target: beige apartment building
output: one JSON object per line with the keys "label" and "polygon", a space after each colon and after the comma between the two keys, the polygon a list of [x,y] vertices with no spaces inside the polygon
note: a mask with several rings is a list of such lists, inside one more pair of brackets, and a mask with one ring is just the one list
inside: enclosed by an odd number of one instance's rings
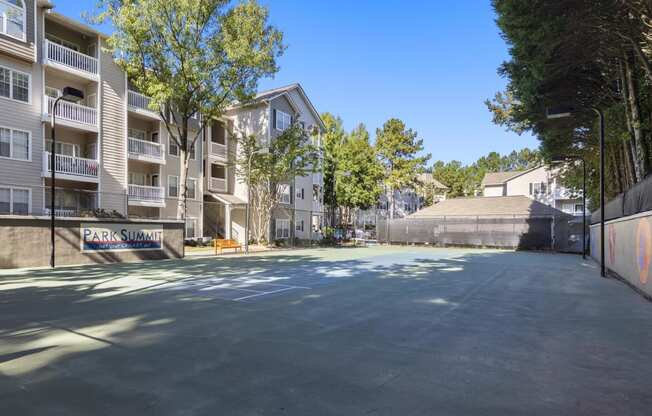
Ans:
{"label": "beige apartment building", "polygon": [[[0,0],[0,214],[27,215],[49,215],[52,208],[58,216],[77,216],[97,209],[132,218],[179,219],[179,176],[181,164],[178,147],[169,138],[158,113],[149,109],[149,99],[131,87],[126,76],[102,48],[106,36],[90,27],[54,12],[52,3],[42,0]],[[244,208],[246,204],[246,188],[235,179],[234,157],[236,142],[228,137],[229,122],[241,129],[246,120],[239,112],[250,112],[251,108],[231,109],[223,120],[215,121],[196,143],[189,166],[186,228],[188,237],[219,236],[243,238]],[[50,191],[53,104],[65,87],[72,87],[83,92],[84,98],[78,102],[60,100],[56,109],[55,206],[51,208]],[[321,120],[300,87],[296,85],[287,90],[287,96],[302,95],[288,115],[322,127]],[[270,124],[257,126],[252,120],[252,126],[243,129],[271,138],[276,130]],[[276,101],[264,104],[271,112],[265,116],[271,121],[275,117]],[[198,131],[200,121],[196,118],[190,128]],[[234,152],[226,151],[232,145]]]}

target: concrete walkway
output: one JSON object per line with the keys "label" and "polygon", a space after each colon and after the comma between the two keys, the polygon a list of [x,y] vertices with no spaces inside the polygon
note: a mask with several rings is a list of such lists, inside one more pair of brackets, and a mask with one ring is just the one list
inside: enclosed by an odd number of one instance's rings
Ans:
{"label": "concrete walkway", "polygon": [[51,270],[24,270],[0,273],[0,415],[550,415],[649,415],[652,404],[650,385],[652,341],[652,305],[619,281],[601,279],[595,265],[576,256],[482,250],[371,247],[273,252],[243,257],[200,258],[132,264],[73,267]]}

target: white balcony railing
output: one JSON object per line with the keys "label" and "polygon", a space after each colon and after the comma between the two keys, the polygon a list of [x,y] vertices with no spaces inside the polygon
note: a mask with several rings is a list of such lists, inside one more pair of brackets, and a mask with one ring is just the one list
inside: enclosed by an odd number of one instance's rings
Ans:
{"label": "white balcony railing", "polygon": [[128,150],[129,154],[152,159],[161,160],[161,161],[165,159],[165,150],[164,145],[159,143],[142,140],[130,137],[128,139]]}
{"label": "white balcony railing", "polygon": [[[56,209],[56,207],[54,211],[56,217],[74,217],[78,215],[78,211],[73,209]],[[51,215],[51,209],[46,207],[44,210],[44,214],[47,216]]]}
{"label": "white balcony railing", "polygon": [[[57,154],[55,157],[55,172],[57,173],[90,178],[98,178],[99,174],[99,162],[96,160]],[[52,168],[51,163],[51,156],[50,152],[43,152],[43,163],[47,172],[51,172]]]}
{"label": "white balcony railing", "polygon": [[93,57],[76,51],[61,45],[45,40],[44,47],[47,60],[67,67],[76,70],[81,71],[96,76],[98,75],[98,60]]}
{"label": "white balcony railing", "polygon": [[220,158],[226,159],[227,155],[227,148],[225,144],[215,143],[216,142],[211,142],[210,151],[211,154],[215,156],[222,157]]}
{"label": "white balcony railing", "polygon": [[227,192],[227,183],[226,179],[211,177],[209,182],[210,190],[216,192]]}
{"label": "white balcony railing", "polygon": [[164,188],[160,187],[146,186],[132,184],[128,184],[128,196],[130,200],[146,202],[157,203],[164,204]]}
{"label": "white balcony railing", "polygon": [[150,109],[149,105],[151,101],[151,98],[137,92],[129,90],[128,93],[128,106],[132,108],[148,111],[156,114],[155,110]]}
{"label": "white balcony railing", "polygon": [[[90,126],[97,127],[97,111],[95,108],[82,105],[63,100],[59,100],[56,111],[56,115],[57,119],[60,119],[74,122]],[[55,98],[48,96],[43,96],[47,101],[47,112],[50,117],[53,111],[53,107],[56,100]]]}

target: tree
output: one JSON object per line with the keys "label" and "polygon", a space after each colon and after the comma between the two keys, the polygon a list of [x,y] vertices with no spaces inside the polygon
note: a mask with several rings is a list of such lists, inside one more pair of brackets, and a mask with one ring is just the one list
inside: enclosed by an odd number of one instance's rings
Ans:
{"label": "tree", "polygon": [[[238,137],[240,150],[237,157],[236,165],[236,174],[240,182],[248,184],[250,196],[249,202],[252,215],[251,228],[255,243],[271,242],[273,238],[269,235],[272,213],[281,201],[282,192],[289,187],[295,177],[306,176],[314,171],[318,165],[319,159],[318,149],[313,145],[310,137],[299,124],[295,123],[271,141],[269,149],[262,151],[260,138],[253,136]],[[251,169],[247,168],[251,159]]]}
{"label": "tree", "polygon": [[417,156],[423,151],[423,140],[418,138],[416,132],[406,128],[405,124],[399,119],[389,119],[376,133],[376,149],[379,160],[384,169],[384,183],[390,193],[390,218],[393,218],[395,198],[395,191],[408,187],[416,186],[417,175],[424,171],[425,165],[432,155]]}
{"label": "tree", "polygon": [[338,153],[340,148],[346,139],[347,135],[342,126],[343,124],[342,119],[329,113],[323,113],[321,116],[325,126],[325,131],[323,135],[323,164],[324,186],[324,203],[329,207],[331,220],[331,224],[335,225],[335,214],[337,207],[335,184],[335,178],[337,167]]}
{"label": "tree", "polygon": [[[256,91],[258,79],[277,73],[276,59],[283,53],[282,33],[268,24],[268,11],[253,0],[240,3],[232,7],[228,0],[101,0],[97,21],[109,21],[115,29],[107,43],[115,55],[115,62],[125,71],[130,82],[141,92],[151,98],[150,108],[158,112],[172,141],[178,146],[181,159],[179,217],[185,218],[187,190],[186,183],[190,153],[210,122],[223,114],[228,105],[236,101],[244,102],[251,98]],[[192,118],[198,119],[198,128],[191,133]]]}
{"label": "tree", "polygon": [[350,220],[354,210],[367,209],[376,204],[382,192],[380,184],[383,178],[383,170],[376,158],[375,150],[370,143],[369,134],[363,123],[353,130],[339,147],[337,154],[337,160],[335,174],[336,201],[338,206],[346,208],[346,217]]}

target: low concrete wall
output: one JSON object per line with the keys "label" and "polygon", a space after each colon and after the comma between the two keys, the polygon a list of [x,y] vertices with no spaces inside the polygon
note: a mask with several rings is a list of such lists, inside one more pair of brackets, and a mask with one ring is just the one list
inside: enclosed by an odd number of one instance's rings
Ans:
{"label": "low concrete wall", "polygon": [[[91,218],[56,219],[56,265],[63,265],[122,262],[158,259],[179,258],[183,256],[183,222],[175,221],[129,220],[95,219]],[[0,216],[0,268],[34,267],[50,265],[50,219],[43,217],[31,217]],[[81,223],[88,224],[96,223],[99,225],[107,223],[137,225],[154,225],[163,230],[163,243],[161,249],[142,250],[106,251],[85,252],[81,250],[80,227]]]}
{"label": "low concrete wall", "polygon": [[[652,210],[642,213],[606,222],[605,234],[605,263],[606,267],[646,294],[652,297],[652,269],[651,265],[652,255]],[[600,224],[593,224],[591,228],[591,256],[598,261],[600,256]]]}

